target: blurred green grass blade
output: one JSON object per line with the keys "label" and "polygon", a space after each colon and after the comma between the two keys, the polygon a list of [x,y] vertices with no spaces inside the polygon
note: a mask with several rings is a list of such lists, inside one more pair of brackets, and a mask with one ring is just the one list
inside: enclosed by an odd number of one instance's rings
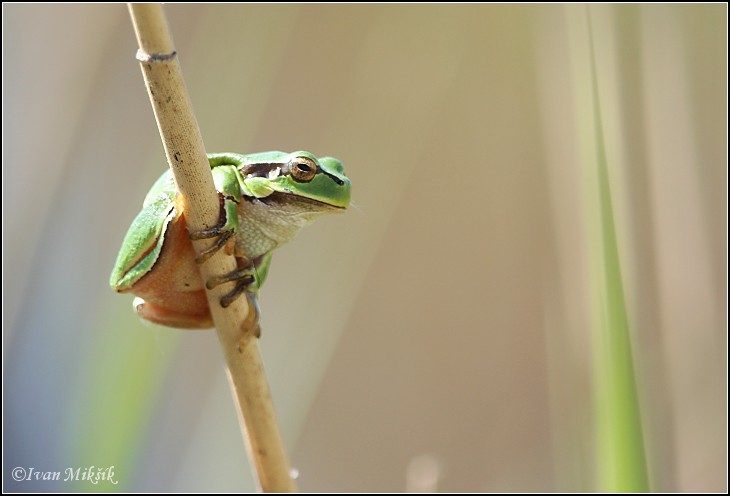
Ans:
{"label": "blurred green grass blade", "polygon": [[84,410],[86,417],[74,420],[75,429],[70,428],[74,442],[68,444],[75,449],[70,455],[76,467],[100,469],[112,467],[116,484],[105,482],[93,484],[85,480],[73,481],[73,491],[88,492],[127,492],[135,489],[140,469],[139,462],[144,459],[148,430],[173,357],[179,344],[179,337],[176,333],[154,328],[147,324],[140,325],[139,318],[127,305],[118,305],[113,309],[108,310],[99,324],[100,332],[87,361],[82,365],[84,385],[77,400],[87,406]]}
{"label": "blurred green grass blade", "polygon": [[630,333],[621,274],[621,267],[614,218],[599,94],[594,44],[594,35],[588,16],[592,94],[595,137],[597,194],[599,227],[593,231],[595,237],[592,263],[595,268],[598,300],[596,307],[598,314],[595,319],[595,356],[596,374],[595,378],[597,443],[597,458],[599,469],[599,492],[648,492],[649,488],[639,402],[634,369]]}

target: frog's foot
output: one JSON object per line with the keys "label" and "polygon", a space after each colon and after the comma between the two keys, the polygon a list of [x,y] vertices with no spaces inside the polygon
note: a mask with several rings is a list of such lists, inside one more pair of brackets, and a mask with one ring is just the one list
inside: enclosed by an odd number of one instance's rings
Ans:
{"label": "frog's foot", "polygon": [[195,261],[198,264],[203,264],[227,244],[230,239],[234,236],[235,232],[233,229],[225,229],[220,226],[218,226],[211,229],[198,231],[190,233],[190,239],[193,240],[208,239],[217,237],[218,238],[212,246],[202,251],[196,256]]}
{"label": "frog's foot", "polygon": [[221,298],[220,302],[222,307],[227,307],[248,289],[256,280],[254,272],[255,270],[251,264],[242,268],[239,268],[227,274],[210,278],[206,283],[207,289],[212,289],[221,284],[229,282],[236,282],[235,287],[227,294]]}
{"label": "frog's foot", "polygon": [[255,293],[248,292],[246,295],[248,301],[249,309],[248,315],[246,320],[244,323],[244,329],[248,330],[257,338],[261,338],[261,329],[259,323],[260,311]]}
{"label": "frog's foot", "polygon": [[[245,293],[248,301],[249,309],[248,316],[243,325],[243,329],[253,334],[256,338],[260,338],[261,332],[259,321],[260,312],[255,292],[249,290],[256,285],[257,281],[253,264],[249,263],[248,264],[230,273],[221,276],[213,277],[206,282],[206,288],[210,289],[227,282],[236,282],[236,284],[230,292],[221,298],[220,302],[221,306],[225,308],[238,298]],[[239,259],[239,264],[245,264],[248,262],[244,259]]]}
{"label": "frog's foot", "polygon": [[219,224],[209,229],[191,232],[189,236],[191,240],[196,240],[217,238],[214,244],[210,247],[200,252],[195,259],[196,263],[203,264],[231,241],[236,232],[238,224],[237,204],[235,200],[229,197],[225,197],[219,193],[221,204],[221,212]]}

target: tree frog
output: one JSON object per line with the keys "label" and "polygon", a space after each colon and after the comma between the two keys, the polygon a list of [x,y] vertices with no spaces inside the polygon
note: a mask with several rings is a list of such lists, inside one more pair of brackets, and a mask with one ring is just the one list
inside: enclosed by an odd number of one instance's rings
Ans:
{"label": "tree frog", "polygon": [[[141,211],[134,220],[125,237],[110,279],[110,286],[117,292],[135,294],[134,307],[140,316],[153,322],[171,327],[190,328],[210,328],[213,324],[198,266],[222,248],[237,257],[238,270],[206,281],[206,286],[210,288],[226,282],[235,282],[235,287],[219,301],[225,307],[245,292],[250,296],[257,294],[267,275],[273,250],[292,239],[300,229],[322,214],[344,211],[350,203],[351,184],[340,161],[330,157],[317,158],[309,152],[301,151],[290,153],[273,151],[246,155],[231,153],[211,153],[208,157],[221,204],[221,219],[219,225],[211,229],[188,234],[184,213],[171,172],[167,170],[155,183],[147,194]],[[197,257],[190,239],[216,238],[216,243]]]}

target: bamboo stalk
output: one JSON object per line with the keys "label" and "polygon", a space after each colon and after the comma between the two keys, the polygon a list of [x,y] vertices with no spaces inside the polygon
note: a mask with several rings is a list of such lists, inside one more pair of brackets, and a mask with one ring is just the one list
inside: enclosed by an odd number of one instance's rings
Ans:
{"label": "bamboo stalk", "polygon": [[[139,46],[137,56],[139,60],[169,164],[182,199],[188,227],[192,232],[207,229],[218,224],[220,206],[200,132],[182,75],[163,9],[160,4],[130,4],[128,5]],[[254,336],[257,320],[256,313],[247,303],[245,298],[240,298],[225,309],[219,304],[220,298],[232,289],[231,282],[207,291],[208,301],[226,362],[229,378],[236,403],[245,443],[260,489],[265,492],[292,492],[296,490],[278,426],[257,340]],[[235,258],[221,251],[199,267],[204,280],[233,271],[236,267]],[[201,240],[193,243],[197,253],[210,246],[213,241]]]}

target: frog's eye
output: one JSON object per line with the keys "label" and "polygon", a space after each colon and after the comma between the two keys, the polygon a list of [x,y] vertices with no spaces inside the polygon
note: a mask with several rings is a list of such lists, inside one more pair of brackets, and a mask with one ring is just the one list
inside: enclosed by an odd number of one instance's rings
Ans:
{"label": "frog's eye", "polygon": [[315,161],[307,157],[302,156],[296,157],[289,162],[289,171],[291,176],[295,181],[302,182],[310,182],[316,175],[318,167]]}

